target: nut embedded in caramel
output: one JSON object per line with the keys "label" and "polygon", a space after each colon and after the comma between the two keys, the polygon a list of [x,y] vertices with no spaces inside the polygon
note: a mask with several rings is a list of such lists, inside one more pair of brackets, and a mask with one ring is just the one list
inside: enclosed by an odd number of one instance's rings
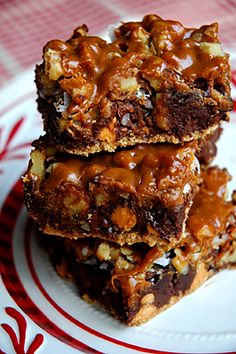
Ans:
{"label": "nut embedded in caramel", "polygon": [[201,138],[214,131],[222,120],[228,120],[227,114],[232,108],[232,101],[230,95],[230,75],[229,56],[223,50],[218,37],[218,25],[214,23],[197,29],[185,27],[177,21],[164,20],[156,15],[146,15],[141,22],[125,22],[114,31],[115,38],[110,42],[88,34],[88,28],[84,25],[76,29],[73,35],[68,41],[50,40],[43,49],[43,63],[36,68],[36,80],[39,96],[38,103],[44,119],[46,132],[51,135],[59,150],[80,155],[87,155],[101,151],[114,151],[120,146],[127,146],[143,143],[167,142],[178,143]]}
{"label": "nut embedded in caramel", "polygon": [[113,212],[111,218],[113,223],[122,230],[128,231],[136,225],[137,219],[135,213],[128,208],[126,207],[117,207]]}
{"label": "nut embedded in caramel", "polygon": [[[199,165],[195,155],[196,151],[195,144],[187,144],[183,146],[167,144],[155,144],[137,145],[133,148],[124,149],[115,153],[107,153],[94,155],[89,158],[63,154],[51,147],[46,136],[35,143],[36,148],[32,155],[32,160],[24,180],[27,204],[30,214],[40,223],[40,228],[49,233],[54,229],[54,233],[68,236],[72,238],[93,236],[115,241],[119,244],[131,244],[145,240],[149,245],[175,243],[182,235],[188,211],[201,180],[199,172]],[[40,159],[34,159],[37,155]]]}

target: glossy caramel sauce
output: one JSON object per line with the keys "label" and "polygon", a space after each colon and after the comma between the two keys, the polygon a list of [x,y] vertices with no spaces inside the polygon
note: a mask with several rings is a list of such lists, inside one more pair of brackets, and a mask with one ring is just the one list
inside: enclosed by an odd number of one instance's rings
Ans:
{"label": "glossy caramel sauce", "polygon": [[[186,235],[172,251],[178,254],[176,250],[181,251],[181,256],[180,261],[190,263],[188,264],[197,263],[198,259],[207,261],[215,251],[214,246],[212,242],[215,237],[226,236],[224,241],[227,245],[231,241],[236,228],[236,207],[234,202],[225,200],[227,183],[230,178],[226,170],[223,170],[217,167],[212,167],[202,172],[203,182],[191,208],[187,224]],[[131,246],[125,246],[126,252],[117,244],[97,239],[86,238],[75,241],[71,240],[65,240],[65,245],[76,251],[76,256],[79,262],[83,262],[90,258],[95,256],[101,260],[98,256],[98,250],[101,244],[109,245],[109,255],[106,256],[106,260],[112,264],[112,272],[111,283],[114,290],[117,290],[117,280],[123,290],[128,296],[132,295],[134,288],[143,287],[146,281],[148,286],[150,285],[146,279],[146,274],[151,270],[154,261],[170,250],[164,250],[158,246],[150,247],[145,244],[135,244]],[[218,256],[215,253],[211,266],[217,265]],[[221,252],[219,250],[219,257],[228,248],[224,246]],[[201,256],[197,259],[193,260],[193,255],[197,253]],[[124,255],[128,255],[128,268],[126,258]],[[169,263],[173,261],[173,253]],[[119,261],[121,256],[124,261]],[[205,231],[210,229],[210,233]]]}
{"label": "glossy caramel sauce", "polygon": [[[200,252],[202,256],[205,254],[209,255],[214,249],[212,242],[215,237],[223,234],[227,234],[227,229],[230,224],[230,218],[233,214],[236,218],[236,208],[232,201],[225,201],[227,182],[231,179],[227,171],[216,167],[212,167],[203,172],[202,171],[203,183],[199,192],[195,198],[188,217],[186,231],[187,237],[180,241],[180,243],[177,247],[182,247],[182,256],[183,260],[189,261],[190,257],[196,252]],[[161,256],[163,253],[158,246],[150,248],[148,252],[144,254],[142,258],[137,258],[138,263],[130,270],[126,271],[123,269],[116,268],[113,278],[113,283],[115,279],[119,279],[122,287],[132,292],[132,287],[130,282],[130,278],[134,278],[138,274],[145,274],[155,259]],[[231,240],[232,236],[228,235],[229,241]],[[143,282],[144,280],[140,278],[139,282]],[[231,225],[235,228],[236,228],[236,225]]]}
{"label": "glossy caramel sauce", "polygon": [[165,144],[150,144],[148,145],[138,145],[134,147],[114,153],[107,153],[96,155],[89,158],[73,157],[64,156],[59,154],[55,161],[52,161],[48,170],[50,172],[48,176],[42,183],[41,189],[49,192],[68,182],[76,185],[78,189],[88,190],[90,183],[110,186],[111,188],[118,187],[121,191],[129,193],[135,193],[136,197],[160,198],[165,206],[171,207],[183,204],[185,195],[193,190],[199,182],[198,162],[194,154],[195,150],[194,145],[186,145],[182,147],[177,145]]}
{"label": "glossy caramel sauce", "polygon": [[148,15],[140,22],[133,22],[125,23],[115,30],[115,39],[110,43],[98,37],[88,35],[88,28],[84,25],[76,29],[71,39],[66,42],[55,40],[48,42],[44,49],[45,72],[52,81],[59,81],[61,88],[70,95],[72,101],[68,108],[68,114],[73,114],[79,111],[85,111],[90,107],[97,104],[108,95],[110,99],[116,98],[121,99],[132,97],[137,94],[141,86],[148,86],[144,82],[148,82],[157,93],[170,88],[185,90],[193,86],[198,77],[207,81],[209,95],[215,83],[224,86],[224,91],[229,93],[229,71],[228,55],[223,52],[218,37],[218,27],[216,23],[196,29],[183,27],[179,22],[175,21],[164,20],[156,15]]}
{"label": "glossy caramel sauce", "polygon": [[230,215],[235,211],[235,206],[230,202],[225,200],[227,183],[230,179],[229,173],[225,170],[216,167],[214,168],[210,168],[202,173],[203,177],[203,184],[201,187],[200,191],[195,198],[193,205],[190,211],[187,223],[187,230],[198,242],[202,243],[207,242],[226,230],[226,224]]}

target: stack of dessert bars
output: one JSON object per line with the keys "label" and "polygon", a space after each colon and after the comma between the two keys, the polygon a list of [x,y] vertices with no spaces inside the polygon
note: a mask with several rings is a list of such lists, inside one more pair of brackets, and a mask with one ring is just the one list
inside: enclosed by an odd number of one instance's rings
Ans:
{"label": "stack of dessert bars", "polygon": [[114,30],[114,39],[109,43],[98,37],[88,35],[87,25],[78,26],[69,41],[53,40],[47,43],[43,50],[43,63],[36,68],[36,83],[38,91],[38,106],[44,122],[45,135],[34,142],[28,169],[23,179],[26,205],[30,216],[35,220],[57,272],[62,276],[71,279],[78,284],[78,292],[83,299],[100,304],[116,318],[129,325],[140,325],[197,288],[211,276],[223,268],[233,267],[236,261],[236,198],[234,193],[231,200],[226,200],[227,186],[230,176],[225,169],[208,166],[216,154],[215,144],[221,132],[220,123],[227,120],[231,108],[229,55],[224,52],[218,38],[218,27],[216,23],[196,29],[183,27],[179,22],[161,19],[158,15],[146,15],[141,22],[124,23]]}

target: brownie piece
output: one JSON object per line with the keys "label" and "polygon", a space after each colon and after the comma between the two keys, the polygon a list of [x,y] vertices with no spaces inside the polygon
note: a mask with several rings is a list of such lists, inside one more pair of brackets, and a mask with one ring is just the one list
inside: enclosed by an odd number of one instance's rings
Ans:
{"label": "brownie piece", "polygon": [[209,169],[203,173],[204,181],[197,195],[191,208],[187,224],[186,235],[174,248],[166,245],[164,247],[160,244],[151,247],[144,243],[123,246],[95,238],[72,240],[53,236],[41,237],[45,243],[57,272],[63,277],[69,278],[78,284],[79,294],[86,300],[98,303],[114,316],[129,325],[138,325],[144,323],[157,314],[181,299],[184,295],[189,294],[203,283],[208,278],[220,270],[225,268],[236,267],[236,202],[225,201],[226,185],[230,175],[225,171],[215,167]]}
{"label": "brownie piece", "polygon": [[113,151],[118,147],[146,143],[166,142],[177,143],[199,138],[215,130],[220,121],[229,119],[227,114],[232,108],[232,101],[230,97],[230,76],[229,55],[224,52],[218,37],[218,27],[217,22],[197,29],[186,28],[177,21],[164,20],[156,15],[146,15],[141,22],[132,22],[124,23],[114,31],[115,39],[110,42],[88,34],[88,28],[84,25],[76,28],[69,41],[53,40],[47,43],[43,51],[43,63],[36,68],[36,82],[38,90],[38,107],[43,116],[45,129],[59,150],[75,154],[84,155],[104,150]]}
{"label": "brownie piece", "polygon": [[88,158],[79,156],[63,154],[48,144],[45,137],[35,143],[36,148],[32,153],[28,171],[23,179],[25,192],[25,200],[29,215],[35,219],[41,229],[46,233],[59,235],[72,238],[85,237],[99,237],[114,241],[120,244],[140,242],[146,242],[151,245],[160,242],[166,243],[178,241],[184,229],[185,221],[195,193],[200,182],[199,164],[195,154],[196,149],[195,144],[187,144],[183,146],[171,144],[145,144],[120,150],[114,153],[101,153],[92,155]]}

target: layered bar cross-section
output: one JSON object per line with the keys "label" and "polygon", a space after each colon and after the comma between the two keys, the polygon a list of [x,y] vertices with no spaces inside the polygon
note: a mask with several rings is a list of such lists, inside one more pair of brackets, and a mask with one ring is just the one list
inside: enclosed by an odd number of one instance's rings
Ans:
{"label": "layered bar cross-section", "polygon": [[43,63],[36,68],[36,82],[38,90],[38,107],[43,116],[45,129],[58,149],[75,154],[86,155],[104,150],[113,151],[120,146],[127,146],[143,143],[167,142],[178,143],[199,138],[215,130],[220,121],[228,119],[227,113],[232,109],[232,101],[230,97],[230,74],[229,57],[223,50],[218,35],[218,25],[214,23],[197,29],[185,27],[177,21],[164,20],[156,15],[146,15],[141,22],[128,22],[115,29],[113,41],[108,42],[98,37],[89,35],[86,25],[78,27],[69,41],[53,40],[47,43],[43,52]]}
{"label": "layered bar cross-section", "polygon": [[236,198],[232,201],[226,201],[226,185],[230,175],[224,170],[214,167],[203,173],[203,183],[195,199],[188,218],[185,236],[179,243],[174,246],[157,244],[151,247],[144,243],[120,246],[116,243],[102,240],[98,238],[90,238],[73,240],[52,236],[42,236],[58,274],[77,283],[81,297],[88,301],[98,303],[114,316],[129,325],[140,325],[181,299],[185,295],[191,293],[213,275],[222,269],[235,267],[236,263]]}
{"label": "layered bar cross-section", "polygon": [[171,144],[152,144],[138,145],[132,148],[123,149],[114,153],[103,153],[95,154],[88,158],[63,154],[48,144],[44,137],[35,143],[36,148],[32,153],[28,171],[23,179],[24,184],[26,205],[30,215],[35,219],[41,230],[49,234],[56,234],[66,237],[74,238],[85,237],[99,237],[122,244],[126,243],[145,242],[151,245],[162,242],[167,243],[174,243],[180,239],[184,230],[186,218],[194,196],[201,180],[198,161],[196,157],[196,144],[187,144],[183,146]]}

